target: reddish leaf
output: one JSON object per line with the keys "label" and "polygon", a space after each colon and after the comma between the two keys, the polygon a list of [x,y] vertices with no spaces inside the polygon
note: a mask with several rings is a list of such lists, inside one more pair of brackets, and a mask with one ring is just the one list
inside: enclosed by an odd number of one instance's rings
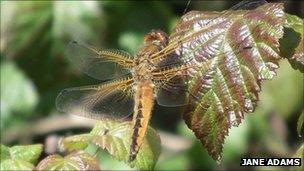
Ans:
{"label": "reddish leaf", "polygon": [[240,124],[245,112],[253,112],[255,108],[262,80],[274,78],[275,71],[278,67],[279,53],[279,40],[283,35],[283,25],[285,21],[282,3],[269,3],[252,10],[244,10],[217,12],[204,12],[192,11],[183,16],[181,20],[175,28],[173,33],[170,38],[172,42],[178,40],[184,40],[176,51],[182,61],[199,67],[192,68],[187,71],[187,75],[189,75],[188,88],[190,93],[189,98],[189,104],[185,110],[184,118],[188,127],[194,131],[195,135],[199,138],[210,155],[216,160],[220,161],[224,140],[228,133],[228,129],[232,126],[236,126]]}

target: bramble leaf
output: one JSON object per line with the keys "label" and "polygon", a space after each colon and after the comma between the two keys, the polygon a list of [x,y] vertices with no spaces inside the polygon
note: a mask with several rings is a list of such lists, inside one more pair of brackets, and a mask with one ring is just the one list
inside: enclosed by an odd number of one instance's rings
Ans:
{"label": "bramble leaf", "polygon": [[35,164],[41,153],[43,149],[41,144],[35,144],[37,145],[32,145],[18,146],[14,146],[10,148],[10,154],[11,158],[16,159],[18,159],[29,162],[33,164]]}
{"label": "bramble leaf", "polygon": [[63,149],[64,149],[70,152],[72,151],[76,151],[85,149],[89,144],[92,140],[92,135],[88,134],[79,134],[81,135],[77,135],[66,137],[61,139],[59,143]]}
{"label": "bramble leaf", "polygon": [[149,127],[148,128],[147,134],[142,145],[136,158],[132,163],[128,163],[128,155],[131,137],[130,138],[132,128],[132,124],[133,123],[129,122],[102,121],[95,126],[91,133],[91,134],[100,136],[94,136],[92,142],[99,147],[108,151],[112,155],[119,160],[123,161],[132,167],[136,167],[136,168],[144,170],[148,170],[153,169],[155,165],[160,154],[160,148],[161,150],[160,142],[160,138],[156,131]]}
{"label": "bramble leaf", "polygon": [[285,21],[282,3],[268,3],[253,10],[244,10],[217,12],[203,12],[193,11],[183,16],[181,20],[175,28],[173,33],[170,38],[173,41],[182,38],[184,41],[175,52],[179,55],[181,60],[199,67],[191,68],[187,71],[188,81],[189,102],[185,109],[184,118],[189,128],[193,130],[196,136],[202,143],[214,160],[220,161],[224,140],[228,133],[230,127],[239,125],[244,117],[244,113],[253,112],[256,106],[258,99],[258,94],[261,89],[261,81],[273,78],[276,74],[275,70],[278,68],[278,60],[281,58],[279,54],[279,40],[283,35],[283,25]]}
{"label": "bramble leaf", "polygon": [[42,146],[41,144],[37,144],[35,145],[15,146],[14,146],[10,148],[3,145],[1,145],[1,170],[32,170],[34,169],[34,165],[39,157],[42,151]]}
{"label": "bramble leaf", "polygon": [[37,166],[36,169],[39,170],[100,170],[98,163],[95,161],[94,157],[87,153],[83,152],[78,152],[69,155],[65,157],[63,157],[59,155],[51,155],[42,160]]}
{"label": "bramble leaf", "polygon": [[6,160],[2,162],[1,163],[1,168],[0,170],[32,170],[34,169],[34,165],[28,162],[22,160],[16,159],[8,159],[10,160]]}
{"label": "bramble leaf", "polygon": [[113,156],[118,160],[126,163],[131,167],[135,167],[139,169],[148,170],[153,169],[155,165],[160,154],[160,148],[161,150],[160,142],[160,138],[156,131],[149,127],[144,141],[135,160],[129,164],[128,161],[128,155],[130,143],[130,138],[132,127],[132,123],[128,121],[127,122],[109,121],[101,121],[96,124],[94,128],[90,134],[84,134],[65,138],[61,141],[61,145],[66,149],[70,151],[73,150],[78,150],[86,147],[90,142],[98,147],[105,150]]}

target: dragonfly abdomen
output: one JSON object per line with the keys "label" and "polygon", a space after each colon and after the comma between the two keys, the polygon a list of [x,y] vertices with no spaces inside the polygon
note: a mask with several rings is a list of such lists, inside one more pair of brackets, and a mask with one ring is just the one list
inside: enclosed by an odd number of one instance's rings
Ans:
{"label": "dragonfly abdomen", "polygon": [[133,129],[131,137],[131,143],[129,155],[129,161],[133,161],[135,159],[138,152],[146,134],[147,129],[151,115],[154,103],[154,91],[153,84],[149,81],[145,81],[141,82],[136,85],[136,89],[134,97],[135,103],[134,107],[133,124]]}

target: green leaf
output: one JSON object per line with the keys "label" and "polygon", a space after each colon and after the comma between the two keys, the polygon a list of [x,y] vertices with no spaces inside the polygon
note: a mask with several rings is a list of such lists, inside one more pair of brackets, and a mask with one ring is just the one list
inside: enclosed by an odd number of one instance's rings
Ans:
{"label": "green leaf", "polygon": [[147,134],[136,158],[132,163],[128,163],[128,155],[131,137],[130,137],[132,129],[132,122],[104,121],[99,122],[94,128],[91,133],[93,135],[99,135],[93,137],[92,143],[103,149],[104,149],[112,155],[117,159],[126,163],[132,167],[135,167],[142,170],[149,170],[153,169],[155,165],[160,154],[161,147],[160,142],[160,138],[156,131],[149,127],[148,126]]}
{"label": "green leaf", "polygon": [[[303,73],[304,71],[304,20],[295,15],[285,14],[287,19],[286,25],[284,26],[291,29],[300,35],[288,35],[292,33],[291,32],[290,29],[286,36],[284,34],[285,39],[286,43],[284,42],[283,41],[283,45],[288,47],[293,45],[295,44],[298,46],[287,49],[287,51],[291,51],[292,52],[292,56],[288,55],[283,57],[287,57],[293,68],[298,69]],[[288,40],[288,38],[291,39],[299,39],[296,43],[294,42],[289,42],[293,40]]]}
{"label": "green leaf", "polygon": [[197,11],[190,12],[186,14],[175,28],[170,38],[173,41],[179,39],[187,39],[177,49],[175,52],[180,55],[181,61],[195,66],[188,70],[189,80],[188,82],[189,102],[185,109],[184,118],[188,126],[200,140],[214,160],[220,161],[224,140],[232,126],[238,126],[241,122],[245,113],[254,112],[258,99],[258,94],[261,89],[261,81],[271,79],[276,75],[276,71],[280,57],[279,52],[279,40],[283,35],[283,25],[285,21],[282,3],[268,3],[253,10],[242,10],[206,13]]}
{"label": "green leaf", "polygon": [[[55,37],[59,38],[67,36],[75,40],[81,41],[85,41],[90,38],[94,38],[95,34],[91,26],[88,21],[94,22],[100,18],[101,11],[98,7],[98,2],[93,1],[91,2],[86,2],[76,1],[68,3],[63,1],[59,1],[54,4],[53,8],[54,12],[54,22],[52,30]],[[70,11],[77,11],[77,13],[73,13]],[[98,24],[103,23],[102,21]]]}
{"label": "green leaf", "polygon": [[61,141],[61,145],[66,149],[70,150],[77,150],[85,148],[89,143],[92,143],[98,147],[106,151],[120,161],[124,161],[126,163],[131,167],[135,167],[139,169],[145,170],[149,170],[153,169],[155,165],[160,154],[161,147],[160,142],[160,138],[156,131],[149,127],[146,136],[142,145],[136,158],[132,163],[128,163],[128,155],[131,137],[132,123],[128,121],[127,122],[111,121],[101,121],[96,124],[94,128],[90,134],[84,134],[65,138]]}
{"label": "green leaf", "polygon": [[1,163],[1,168],[0,170],[17,170],[15,171],[20,170],[33,170],[35,168],[34,165],[28,162],[22,160],[16,159],[8,159],[10,160],[5,160],[2,162]]}
{"label": "green leaf", "polygon": [[302,115],[301,113],[297,122],[297,132],[299,137],[302,137],[303,135],[303,130],[304,116],[304,112],[303,110]]}
{"label": "green leaf", "polygon": [[93,136],[89,134],[81,134],[79,135],[72,136],[66,137],[61,139],[59,144],[66,150],[69,151],[76,151],[85,149],[92,140],[92,138]]}
{"label": "green leaf", "polygon": [[26,161],[31,163],[34,164],[36,163],[43,149],[41,144],[35,144],[37,145],[32,145],[18,146],[14,146],[10,148],[10,155],[12,159],[16,159]]}
{"label": "green leaf", "polygon": [[1,127],[5,127],[6,120],[11,119],[11,115],[13,112],[24,113],[24,114],[28,113],[30,114],[33,109],[38,102],[38,94],[31,80],[30,80],[26,76],[14,63],[10,62],[3,62],[0,69],[1,75]]}
{"label": "green leaf", "polygon": [[35,145],[34,145],[14,146],[10,148],[3,145],[1,145],[1,170],[32,170],[34,169],[34,165],[39,157],[42,151],[42,146],[41,144],[37,144]]}
{"label": "green leaf", "polygon": [[[7,58],[15,58],[20,57],[25,54],[23,52],[38,41],[46,31],[49,26],[51,19],[51,8],[52,2],[34,2],[28,1],[18,2],[8,1],[6,2],[1,2],[1,15],[3,10],[4,17],[3,18],[4,20],[0,22],[6,27],[1,27],[1,31],[5,32],[5,36],[1,36],[1,49]],[[14,22],[11,21],[11,18],[14,18]],[[2,14],[1,17],[2,20]]]}
{"label": "green leaf", "polygon": [[10,148],[3,145],[1,145],[1,161],[13,159],[24,161],[34,164],[36,163],[43,149],[41,144],[37,144],[33,145],[29,145],[17,146],[10,147]]}
{"label": "green leaf", "polygon": [[69,155],[65,157],[61,157],[60,155],[51,155],[42,160],[37,166],[36,169],[39,170],[100,170],[98,163],[95,160],[90,154],[83,152],[78,152]]}

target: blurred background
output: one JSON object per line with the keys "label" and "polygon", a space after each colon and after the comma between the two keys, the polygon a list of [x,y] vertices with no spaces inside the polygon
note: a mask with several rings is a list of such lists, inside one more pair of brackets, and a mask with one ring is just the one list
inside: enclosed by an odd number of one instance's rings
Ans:
{"label": "blurred background", "polygon": [[[85,75],[72,66],[65,56],[66,47],[69,41],[77,40],[86,42],[97,47],[116,49],[122,49],[134,54],[141,45],[143,36],[153,29],[160,29],[169,33],[182,15],[187,5],[187,1],[146,1],[142,2],[132,1],[101,1],[69,2],[61,1],[49,2],[45,1],[33,2],[1,1],[1,143],[8,145],[40,143],[44,143],[46,148],[43,157],[56,151],[56,143],[59,137],[87,132],[91,129],[95,121],[63,114],[56,111],[55,106],[55,99],[59,92],[65,88],[101,83]],[[156,105],[152,119],[152,126],[160,132],[163,150],[155,169],[187,170],[192,169],[207,169],[211,170],[222,169],[240,169],[240,157],[289,157],[293,156],[303,140],[297,136],[296,125],[297,121],[303,109],[303,75],[298,71],[293,70],[286,60],[282,60],[278,75],[271,81],[264,82],[257,109],[254,113],[247,114],[242,124],[237,128],[232,128],[224,146],[223,161],[221,165],[217,165],[208,155],[200,143],[186,126],[181,118],[180,108],[167,108]],[[236,1],[192,1],[187,10],[219,10],[227,9],[237,3]],[[100,161],[101,169],[130,169],[127,165],[112,158],[104,152]],[[303,17],[299,3],[284,1],[287,12]],[[266,169],[261,167],[250,167],[249,170],[261,170]]]}

